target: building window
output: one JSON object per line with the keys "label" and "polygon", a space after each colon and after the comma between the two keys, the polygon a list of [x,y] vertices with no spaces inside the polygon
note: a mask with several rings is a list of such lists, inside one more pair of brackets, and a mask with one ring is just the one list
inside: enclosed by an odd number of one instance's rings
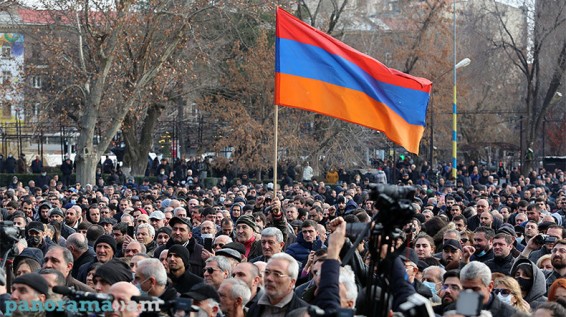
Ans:
{"label": "building window", "polygon": [[35,103],[33,106],[33,116],[37,117],[38,115],[39,117],[40,109],[40,105],[39,103]]}
{"label": "building window", "polygon": [[36,75],[32,77],[32,87],[37,89],[42,88],[42,77],[40,75]]}
{"label": "building window", "polygon": [[2,75],[0,79],[1,80],[1,84],[5,84],[9,83],[9,82],[11,78],[11,72],[9,71],[2,71]]}
{"label": "building window", "polygon": [[5,59],[6,59],[11,57],[11,46],[7,45],[3,45],[1,51],[1,57]]}

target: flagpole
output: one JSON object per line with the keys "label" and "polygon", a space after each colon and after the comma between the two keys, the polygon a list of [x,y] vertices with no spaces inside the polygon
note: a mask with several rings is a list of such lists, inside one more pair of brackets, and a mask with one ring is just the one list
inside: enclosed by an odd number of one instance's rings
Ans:
{"label": "flagpole", "polygon": [[277,181],[278,177],[277,173],[278,151],[278,105],[275,105],[274,124],[274,153],[273,174],[273,187],[274,193],[277,193]]}

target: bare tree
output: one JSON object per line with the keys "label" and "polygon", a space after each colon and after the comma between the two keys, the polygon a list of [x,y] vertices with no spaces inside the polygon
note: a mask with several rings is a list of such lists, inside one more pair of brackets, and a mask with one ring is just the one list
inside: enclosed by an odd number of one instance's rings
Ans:
{"label": "bare tree", "polygon": [[[94,183],[96,164],[112,142],[130,110],[144,111],[150,103],[142,101],[157,84],[156,80],[164,77],[163,71],[169,60],[179,50],[189,35],[193,18],[210,6],[209,2],[186,2],[152,1],[148,3],[96,1],[82,2],[69,0],[43,3],[48,10],[43,11],[50,27],[41,29],[48,34],[42,44],[44,50],[50,54],[50,69],[55,70],[52,74],[51,107],[76,123],[78,128],[76,164],[78,182]],[[101,132],[99,138],[94,138],[97,130]],[[152,102],[157,102],[159,98],[154,98]]]}

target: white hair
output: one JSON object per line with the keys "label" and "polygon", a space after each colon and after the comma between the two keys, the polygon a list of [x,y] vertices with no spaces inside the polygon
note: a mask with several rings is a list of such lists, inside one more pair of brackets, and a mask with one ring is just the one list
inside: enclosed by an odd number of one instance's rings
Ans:
{"label": "white hair", "polygon": [[206,263],[215,262],[217,263],[218,268],[225,272],[228,272],[228,276],[231,276],[232,272],[232,266],[227,258],[223,256],[212,256],[205,261]]}
{"label": "white hair", "polygon": [[358,290],[355,278],[355,274],[349,265],[342,267],[340,269],[339,283],[344,285],[346,289],[346,299],[353,301],[354,305],[353,308],[355,308],[355,304],[358,296]]}
{"label": "white hair", "polygon": [[491,275],[491,271],[488,266],[481,262],[476,261],[472,261],[463,267],[460,273],[460,280],[472,280],[480,278],[484,286],[489,286],[492,278]]}
{"label": "white hair", "polygon": [[282,260],[287,261],[289,265],[288,264],[287,274],[293,279],[297,280],[299,272],[299,265],[296,260],[290,255],[286,253],[282,252],[274,255],[269,259],[268,263],[274,260]]}
{"label": "white hair", "polygon": [[242,281],[238,279],[234,278],[228,278],[222,282],[222,284],[226,283],[231,285],[231,294],[230,294],[233,300],[237,298],[241,298],[242,300],[242,306],[244,306],[248,303],[251,298],[251,291],[249,287]]}
{"label": "white hair", "polygon": [[155,278],[158,285],[163,286],[167,285],[167,273],[163,265],[159,259],[153,258],[149,258],[141,260],[137,263],[137,267],[136,271],[142,275],[147,278],[151,277]]}
{"label": "white hair", "polygon": [[155,236],[155,230],[153,226],[149,224],[145,223],[141,223],[143,224],[139,224],[136,229],[136,234],[138,233],[139,229],[145,228],[148,229],[149,236],[150,235],[153,239]]}

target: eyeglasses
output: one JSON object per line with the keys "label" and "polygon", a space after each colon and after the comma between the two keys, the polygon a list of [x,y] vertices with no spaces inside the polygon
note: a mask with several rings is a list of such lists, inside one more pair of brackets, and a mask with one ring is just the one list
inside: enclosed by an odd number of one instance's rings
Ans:
{"label": "eyeglasses", "polygon": [[221,243],[219,243],[211,245],[214,247],[212,248],[220,248],[224,247],[225,244]]}
{"label": "eyeglasses", "polygon": [[217,268],[208,267],[203,269],[203,273],[213,274],[215,270],[216,271],[221,269]]}
{"label": "eyeglasses", "polygon": [[493,289],[493,293],[497,295],[502,294],[500,295],[507,296],[511,294],[513,293],[510,290],[506,289],[499,289],[495,288],[497,289]]}
{"label": "eyeglasses", "polygon": [[462,243],[466,243],[470,240],[466,238],[462,238],[461,241]]}
{"label": "eyeglasses", "polygon": [[273,271],[266,269],[264,272],[264,276],[267,277],[270,275],[272,275],[276,278],[278,278],[278,279],[289,275],[280,272],[274,271]]}
{"label": "eyeglasses", "polygon": [[453,284],[444,284],[440,287],[443,288],[441,289],[445,291],[450,288],[451,290],[456,291],[460,291],[461,289],[461,287],[457,285]]}
{"label": "eyeglasses", "polygon": [[551,252],[551,253],[555,254],[553,253],[557,253],[566,254],[566,248],[556,248],[556,247],[552,249]]}

